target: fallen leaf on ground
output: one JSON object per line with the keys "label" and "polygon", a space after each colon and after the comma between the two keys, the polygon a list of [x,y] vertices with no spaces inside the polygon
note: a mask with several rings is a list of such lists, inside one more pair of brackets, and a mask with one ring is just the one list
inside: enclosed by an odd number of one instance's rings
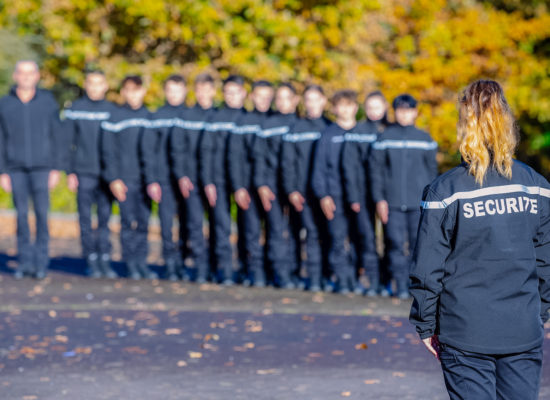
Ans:
{"label": "fallen leaf on ground", "polygon": [[364,350],[368,349],[368,347],[366,343],[359,343],[361,344],[356,344],[355,347],[356,350]]}
{"label": "fallen leaf on ground", "polygon": [[198,352],[189,352],[189,357],[193,359],[197,359],[202,358],[202,353]]}
{"label": "fallen leaf on ground", "polygon": [[378,379],[368,379],[370,380],[365,380],[364,383],[368,385],[375,384],[379,384],[380,382],[380,380]]}

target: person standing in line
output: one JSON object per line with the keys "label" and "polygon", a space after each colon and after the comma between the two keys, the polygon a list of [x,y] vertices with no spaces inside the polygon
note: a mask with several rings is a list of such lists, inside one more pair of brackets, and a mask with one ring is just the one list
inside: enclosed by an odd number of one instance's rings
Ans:
{"label": "person standing in line", "polygon": [[[101,122],[109,119],[115,106],[104,98],[109,88],[104,72],[97,70],[91,70],[86,73],[84,85],[85,94],[64,111],[64,125],[68,132],[68,140],[70,147],[67,171],[67,184],[70,191],[77,192],[77,204],[78,208],[82,253],[87,263],[88,275],[94,278],[106,277],[111,279],[117,276],[111,265],[110,250],[111,252],[110,233],[108,223],[110,218],[113,198],[107,183],[101,178],[101,173],[103,161],[101,155]],[[93,230],[91,212],[93,203],[97,205],[97,227]]]}
{"label": "person standing in line", "polygon": [[[6,96],[0,99],[0,184],[5,191],[12,194],[17,214],[17,242],[19,263],[14,275],[17,280],[27,275],[42,279],[46,277],[49,264],[48,246],[49,242],[48,220],[49,190],[53,189],[59,181],[62,160],[66,158],[64,154],[62,127],[59,118],[59,107],[51,92],[36,87],[40,80],[40,71],[36,62],[27,60],[17,62],[13,75],[15,85]],[[29,199],[32,199],[36,220],[36,242],[31,244],[28,216]]]}
{"label": "person standing in line", "polygon": [[294,289],[295,285],[290,276],[291,272],[295,270],[295,258],[290,242],[290,233],[288,221],[285,215],[284,210],[288,203],[282,184],[281,165],[282,136],[290,132],[297,119],[296,108],[300,99],[293,85],[289,83],[282,83],[277,89],[275,95],[275,106],[277,110],[270,117],[265,119],[263,126],[254,143],[254,183],[265,215],[266,231],[267,259],[274,272],[275,284],[284,289]]}
{"label": "person standing in line", "polygon": [[237,206],[238,239],[239,257],[241,261],[243,280],[243,284],[252,284],[256,287],[264,287],[266,283],[266,278],[263,259],[263,250],[260,243],[261,229],[261,218],[259,198],[253,184],[254,153],[253,151],[255,142],[266,119],[270,117],[274,92],[273,85],[269,82],[262,79],[253,83],[250,96],[255,109],[245,114],[231,133],[228,150],[229,174],[232,188]]}
{"label": "person standing in line", "polygon": [[381,92],[376,91],[367,95],[365,102],[365,111],[367,119],[359,123],[357,127],[357,133],[346,133],[343,149],[342,168],[346,202],[350,210],[350,222],[352,226],[352,235],[355,245],[359,268],[363,270],[369,281],[369,286],[364,294],[370,297],[380,293],[385,296],[389,295],[385,288],[380,288],[379,258],[376,249],[374,207],[371,197],[370,182],[368,178],[369,170],[369,165],[368,161],[372,143],[374,143],[387,126],[387,102]]}
{"label": "person standing in line", "polygon": [[393,102],[396,124],[385,130],[373,145],[369,165],[372,196],[376,204],[376,211],[385,227],[389,245],[388,254],[389,268],[397,289],[397,298],[406,299],[410,297],[408,289],[408,277],[412,251],[415,245],[420,212],[418,205],[424,187],[437,177],[438,171],[436,156],[438,146],[428,133],[415,127],[415,122],[418,115],[417,102],[410,94],[404,94],[395,98]]}
{"label": "person standing in line", "polygon": [[122,250],[122,258],[126,263],[128,275],[131,279],[138,280],[142,278],[153,279],[159,278],[157,274],[149,269],[146,261],[148,253],[148,227],[151,203],[146,192],[141,154],[141,141],[146,129],[150,127],[150,113],[143,104],[146,91],[142,78],[136,75],[128,75],[122,80],[120,93],[125,102],[123,106],[118,107],[112,112],[109,121],[102,121],[102,153],[104,161],[103,175],[113,195],[119,204],[121,225],[120,232],[120,238]]}
{"label": "person standing in line", "polygon": [[[177,267],[178,263],[178,245],[173,238],[174,215],[178,214],[179,192],[176,182],[172,173],[170,158],[170,150],[171,132],[184,107],[184,103],[187,92],[185,79],[181,75],[175,74],[169,76],[164,83],[165,105],[156,111],[152,116],[150,129],[145,130],[141,143],[141,154],[147,194],[154,201],[158,203],[158,213],[161,227],[162,249],[166,271],[166,278],[171,281],[175,281],[179,279]],[[180,224],[185,224],[184,220],[180,220]]]}
{"label": "person standing in line", "polygon": [[[199,156],[200,144],[204,129],[214,113],[213,103],[216,90],[214,78],[206,72],[195,77],[194,90],[197,103],[192,107],[182,109],[171,134],[170,146],[172,169],[178,183],[179,190],[183,198],[183,210],[180,210],[180,221],[186,225],[180,229],[187,232],[186,242],[181,245],[189,249],[189,256],[196,272],[196,281],[201,284],[207,281],[209,268],[207,249],[203,231],[204,217],[204,210],[203,197],[200,189],[201,185],[199,179]],[[188,273],[184,273],[183,279],[189,279]]]}
{"label": "person standing in line", "polygon": [[216,111],[205,128],[200,147],[199,163],[200,167],[199,173],[209,208],[211,255],[215,261],[211,264],[216,266],[217,280],[227,286],[231,286],[235,284],[233,261],[233,251],[230,239],[231,234],[230,187],[228,168],[228,144],[231,133],[245,113],[244,102],[247,94],[244,84],[244,78],[238,75],[231,75],[223,82],[223,93],[225,105]]}
{"label": "person standing in line", "polygon": [[323,115],[327,100],[322,87],[315,85],[310,85],[305,88],[303,95],[303,101],[306,114],[305,118],[300,118],[293,126],[290,133],[284,135],[281,156],[282,184],[291,206],[290,211],[290,220],[297,253],[297,259],[301,262],[302,247],[300,238],[302,229],[306,230],[306,261],[309,283],[307,288],[313,292],[321,291],[322,270],[323,260],[321,248],[321,238],[322,214],[311,188],[313,161],[315,147],[322,134],[330,123]]}
{"label": "person standing in line", "polygon": [[544,323],[549,319],[550,297],[550,183],[530,167],[512,158],[520,138],[517,127],[501,86],[496,81],[480,80],[468,85],[459,98],[458,143],[463,162],[438,178],[425,188],[421,204],[422,212],[410,275],[413,302],[409,316],[426,348],[440,361],[447,390],[451,399],[511,399],[534,400],[538,398],[543,357]]}
{"label": "person standing in line", "polygon": [[337,278],[336,292],[346,294],[357,290],[357,283],[354,269],[351,263],[350,255],[346,248],[346,242],[349,232],[349,226],[347,217],[348,213],[344,203],[344,189],[342,181],[342,149],[346,134],[356,134],[357,121],[356,116],[358,108],[356,91],[348,90],[342,90],[335,93],[332,99],[333,111],[336,117],[336,121],[328,127],[322,135],[317,145],[314,158],[312,182],[312,188],[318,200],[326,222],[329,245],[328,261],[331,271]]}

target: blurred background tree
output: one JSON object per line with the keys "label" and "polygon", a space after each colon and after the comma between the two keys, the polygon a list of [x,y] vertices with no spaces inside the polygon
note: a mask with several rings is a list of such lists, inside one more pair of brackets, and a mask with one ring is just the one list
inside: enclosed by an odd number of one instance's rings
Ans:
{"label": "blurred background tree", "polygon": [[10,32],[10,39],[1,41],[0,54],[9,53],[12,60],[16,58],[8,47],[38,51],[43,67],[43,85],[54,90],[62,104],[78,96],[86,65],[98,66],[104,70],[113,89],[108,97],[117,101],[117,84],[128,73],[141,73],[150,85],[146,101],[153,109],[162,103],[162,80],[172,72],[184,73],[191,81],[199,72],[209,71],[221,79],[231,73],[240,73],[252,80],[263,78],[275,81],[291,80],[301,86],[308,83],[321,83],[329,93],[337,89],[353,88],[363,95],[378,88],[390,99],[402,92],[409,92],[421,100],[419,126],[430,131],[440,145],[443,170],[459,161],[455,145],[456,101],[459,91],[476,78],[489,78],[501,81],[521,128],[523,137],[518,156],[546,174],[550,173],[550,88],[550,29],[549,2],[542,0],[502,0],[484,1],[462,0],[186,0],[4,0],[0,13],[0,25]]}

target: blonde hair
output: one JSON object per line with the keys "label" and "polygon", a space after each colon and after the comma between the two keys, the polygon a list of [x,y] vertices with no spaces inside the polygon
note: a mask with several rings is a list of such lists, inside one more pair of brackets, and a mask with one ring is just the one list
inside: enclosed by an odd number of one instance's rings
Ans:
{"label": "blonde hair", "polygon": [[510,179],[512,175],[513,154],[519,141],[519,135],[515,120],[504,96],[502,88],[497,82],[488,80],[478,80],[467,87],[459,98],[459,120],[457,125],[458,137],[460,144],[459,149],[464,161],[468,164],[470,173],[474,176],[477,183],[482,187],[485,176],[490,165],[496,169],[499,174]]}

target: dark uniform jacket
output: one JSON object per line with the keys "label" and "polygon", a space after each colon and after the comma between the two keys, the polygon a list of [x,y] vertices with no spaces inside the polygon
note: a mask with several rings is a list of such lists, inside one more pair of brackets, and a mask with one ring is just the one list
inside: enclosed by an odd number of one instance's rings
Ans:
{"label": "dark uniform jacket", "polygon": [[34,97],[27,103],[21,102],[16,94],[15,86],[8,94],[0,99],[0,171],[5,172],[24,169],[62,169],[62,160],[67,156],[63,153],[67,151],[64,141],[61,125],[59,119],[59,107],[50,91],[37,89]]}
{"label": "dark uniform jacket", "polygon": [[282,114],[277,112],[266,119],[259,134],[255,140],[254,151],[254,175],[253,179],[256,188],[266,185],[276,194],[282,188],[282,175],[280,166],[283,138],[284,135],[290,132],[297,119],[296,113],[286,114]]}
{"label": "dark uniform jacket", "polygon": [[369,186],[371,181],[368,179],[369,167],[369,159],[371,151],[371,146],[378,138],[384,128],[381,124],[369,121],[362,121],[357,126],[354,132],[346,134],[342,153],[342,166],[344,186],[346,198],[349,203],[365,203],[370,192]]}
{"label": "dark uniform jacket", "polygon": [[144,174],[146,185],[155,182],[166,184],[170,182],[172,178],[170,145],[172,130],[176,124],[184,106],[173,106],[169,104],[165,105],[152,114],[149,129],[145,130],[141,142],[141,153],[143,160]]}
{"label": "dark uniform jacket", "polygon": [[215,111],[206,126],[201,140],[199,162],[200,168],[199,173],[201,181],[204,186],[211,184],[222,185],[228,185],[229,181],[227,154],[229,138],[232,131],[235,128],[245,112],[244,108],[236,109],[227,107],[223,107]]}
{"label": "dark uniform jacket", "polygon": [[414,298],[410,319],[422,339],[437,334],[441,342],[462,350],[487,354],[515,353],[533,349],[543,342],[543,322],[549,318],[547,312],[550,305],[550,186],[546,180],[526,165],[515,161],[512,168],[512,176],[510,180],[489,169],[483,187],[476,184],[465,163],[442,175],[425,189],[422,204],[422,214],[419,228],[417,245],[411,268],[411,292]]}
{"label": "dark uniform jacket", "polygon": [[108,183],[118,179],[126,181],[140,182],[143,178],[142,171],[142,149],[141,142],[143,133],[153,134],[153,132],[146,132],[150,126],[150,113],[144,106],[136,110],[131,109],[128,104],[114,109],[109,120],[102,123],[103,138],[102,139],[102,152],[104,163],[103,177]]}
{"label": "dark uniform jacket", "polygon": [[232,192],[242,188],[253,189],[253,182],[252,178],[254,166],[254,147],[256,139],[260,133],[265,120],[271,116],[269,112],[260,112],[256,110],[250,112],[244,113],[230,135],[228,152],[229,174]]}
{"label": "dark uniform jacket", "polygon": [[384,132],[372,146],[370,165],[370,176],[372,196],[375,203],[385,199],[391,208],[396,208],[404,211],[417,209],[418,203],[422,196],[423,188],[437,176],[437,163],[436,159],[437,143],[433,141],[429,134],[412,126],[393,125]]}
{"label": "dark uniform jacket", "polygon": [[199,181],[199,156],[200,144],[204,129],[214,112],[214,108],[204,109],[197,104],[190,108],[182,108],[178,119],[172,130],[171,137],[171,156],[173,172],[176,178],[188,177],[196,185]]}
{"label": "dark uniform jacket", "polygon": [[115,109],[115,105],[106,100],[94,101],[85,96],[78,99],[68,108],[64,110],[64,126],[67,132],[69,147],[68,157],[66,169],[68,173],[73,173],[92,176],[99,177],[101,173],[103,162],[101,155],[101,122],[108,120],[111,116],[111,112]]}
{"label": "dark uniform jacket", "polygon": [[330,123],[325,117],[314,119],[302,118],[297,120],[293,126],[290,133],[284,135],[283,138],[281,161],[282,173],[282,183],[286,194],[288,195],[296,191],[305,196],[311,193],[311,184],[315,147],[322,134]]}
{"label": "dark uniform jacket", "polygon": [[314,159],[314,163],[312,175],[312,188],[315,195],[318,199],[328,196],[335,198],[342,198],[344,194],[342,180],[342,149],[346,134],[356,132],[354,127],[350,130],[345,130],[335,123],[332,123],[323,133],[317,144]]}

